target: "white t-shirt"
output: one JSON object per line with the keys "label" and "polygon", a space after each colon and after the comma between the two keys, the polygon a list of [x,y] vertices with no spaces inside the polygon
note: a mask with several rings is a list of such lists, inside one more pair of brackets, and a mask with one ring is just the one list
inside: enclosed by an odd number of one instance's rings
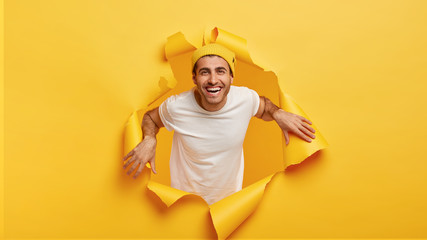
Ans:
{"label": "white t-shirt", "polygon": [[209,204],[216,202],[229,195],[242,189],[244,164],[243,149],[243,144],[246,132],[250,119],[257,113],[259,106],[259,97],[256,92],[245,87],[231,86],[227,98],[227,102],[220,110],[212,112],[204,110],[196,101],[193,89],[171,97],[161,104],[159,108],[160,117],[167,130],[174,131],[170,162],[171,186],[175,188],[201,196]]}

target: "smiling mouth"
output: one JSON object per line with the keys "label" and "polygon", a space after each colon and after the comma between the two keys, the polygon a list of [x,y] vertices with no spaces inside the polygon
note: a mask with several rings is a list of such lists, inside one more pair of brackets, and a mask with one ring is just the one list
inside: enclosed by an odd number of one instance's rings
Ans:
{"label": "smiling mouth", "polygon": [[216,95],[223,89],[220,87],[207,87],[205,88],[209,95]]}

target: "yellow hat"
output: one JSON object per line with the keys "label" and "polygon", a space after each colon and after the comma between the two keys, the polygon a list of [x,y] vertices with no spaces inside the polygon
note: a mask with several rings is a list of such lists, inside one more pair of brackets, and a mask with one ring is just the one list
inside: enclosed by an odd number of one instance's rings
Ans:
{"label": "yellow hat", "polygon": [[224,59],[229,65],[232,73],[234,74],[235,60],[235,56],[234,52],[231,51],[225,47],[216,43],[211,43],[213,44],[208,44],[198,49],[193,53],[192,60],[192,66],[193,70],[197,61],[204,56],[209,55],[216,55]]}

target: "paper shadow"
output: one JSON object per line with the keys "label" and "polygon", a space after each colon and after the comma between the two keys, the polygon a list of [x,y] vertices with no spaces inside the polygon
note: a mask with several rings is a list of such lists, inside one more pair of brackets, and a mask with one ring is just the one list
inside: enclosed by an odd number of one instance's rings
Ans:
{"label": "paper shadow", "polygon": [[284,171],[286,175],[291,176],[300,172],[310,170],[308,169],[313,169],[319,166],[321,162],[321,160],[326,155],[322,152],[325,150],[319,150],[307,158],[303,161],[301,163],[289,166]]}

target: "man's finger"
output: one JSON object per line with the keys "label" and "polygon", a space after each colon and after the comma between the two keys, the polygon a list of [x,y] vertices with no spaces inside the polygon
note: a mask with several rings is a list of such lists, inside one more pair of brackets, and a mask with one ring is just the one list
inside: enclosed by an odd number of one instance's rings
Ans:
{"label": "man's finger", "polygon": [[131,167],[127,173],[129,175],[135,170],[138,165],[140,165],[138,162],[136,163],[134,163]]}
{"label": "man's finger", "polygon": [[123,156],[123,161],[124,161],[134,154],[134,152],[132,149],[124,158]]}
{"label": "man's finger", "polygon": [[139,168],[138,169],[134,175],[133,178],[135,179],[140,175],[143,170],[145,166],[145,164],[140,164]]}
{"label": "man's finger", "polygon": [[312,138],[313,140],[315,137],[316,136],[305,127],[304,126],[300,126],[299,130],[300,130],[308,136]]}
{"label": "man's finger", "polygon": [[308,142],[309,142],[313,141],[306,135],[301,131],[299,130],[295,132],[294,132],[297,136],[304,140]]}
{"label": "man's finger", "polygon": [[125,170],[129,165],[130,164],[135,161],[135,159],[133,156],[131,159],[130,158],[128,162],[126,162],[126,163],[123,167]]}
{"label": "man's finger", "polygon": [[154,174],[157,174],[156,169],[155,163],[155,159],[154,157],[151,161],[150,159],[150,165],[152,170]]}
{"label": "man's finger", "polygon": [[289,143],[289,136],[287,131],[282,131],[284,132],[285,140],[285,144],[288,145]]}
{"label": "man's finger", "polygon": [[306,128],[313,133],[315,133],[315,129],[308,125],[307,123],[303,122],[302,125]]}
{"label": "man's finger", "polygon": [[305,118],[299,115],[298,115],[301,120],[309,124],[310,125],[312,125],[312,122]]}

